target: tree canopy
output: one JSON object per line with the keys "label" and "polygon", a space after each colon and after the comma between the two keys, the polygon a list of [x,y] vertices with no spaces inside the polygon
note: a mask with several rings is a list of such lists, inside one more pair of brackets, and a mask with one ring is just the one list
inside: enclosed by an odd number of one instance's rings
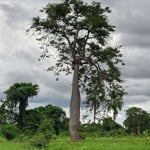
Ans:
{"label": "tree canopy", "polygon": [[14,83],[11,87],[4,92],[6,95],[6,102],[5,102],[9,110],[13,112],[13,113],[17,113],[16,107],[19,105],[19,111],[18,118],[17,122],[20,128],[23,128],[24,122],[25,112],[26,108],[28,105],[28,98],[32,97],[37,95],[39,91],[39,86],[37,84],[27,83]]}
{"label": "tree canopy", "polygon": [[133,133],[139,135],[143,133],[143,131],[150,130],[150,114],[146,112],[146,111],[141,108],[136,107],[132,107],[126,110],[126,114],[127,118],[124,120],[124,124],[127,129],[130,133]]}

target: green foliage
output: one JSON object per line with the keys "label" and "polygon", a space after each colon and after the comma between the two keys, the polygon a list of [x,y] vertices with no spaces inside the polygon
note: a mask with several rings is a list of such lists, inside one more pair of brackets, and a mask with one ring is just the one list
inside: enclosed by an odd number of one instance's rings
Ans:
{"label": "green foliage", "polygon": [[39,149],[45,149],[47,147],[48,143],[49,142],[45,139],[45,135],[43,133],[39,133],[35,135],[34,135],[31,140],[30,145],[31,148],[34,148],[35,147]]}
{"label": "green foliage", "polygon": [[55,131],[53,127],[53,121],[51,120],[46,119],[42,121],[38,129],[38,132],[35,134],[33,136],[31,140],[30,145],[31,147],[35,147],[39,149],[45,149],[48,145],[48,144],[53,137],[54,139]]}
{"label": "green foliage", "polygon": [[28,106],[28,98],[32,97],[37,95],[39,90],[39,86],[36,84],[33,85],[32,83],[16,83],[14,84],[8,89],[4,92],[6,95],[6,105],[8,109],[9,110],[13,112],[15,115],[16,111],[16,108],[18,104],[19,106],[19,112],[17,120],[16,120],[18,124],[19,128],[21,128],[22,129],[24,125],[24,120],[26,107]]}
{"label": "green foliage", "polygon": [[4,137],[8,140],[12,140],[18,136],[19,134],[19,130],[16,126],[12,124],[7,124],[9,125],[5,125],[1,127],[0,131],[3,137]]}
{"label": "green foliage", "polygon": [[100,137],[104,137],[119,136],[124,136],[128,135],[125,129],[120,125],[113,120],[111,119],[113,118],[104,118],[101,123],[89,123],[80,125],[79,131],[80,131],[81,136],[85,137],[83,138],[89,137],[93,137],[95,138]]}
{"label": "green foliage", "polygon": [[147,128],[144,132],[143,130],[143,135],[146,136],[150,136],[150,129],[148,130]]}
{"label": "green foliage", "polygon": [[55,131],[53,127],[53,122],[54,121],[50,120],[44,119],[46,120],[43,120],[39,127],[38,132],[43,133],[45,137],[45,140],[48,141],[51,139],[53,134],[55,134]]}
{"label": "green foliage", "polygon": [[140,108],[134,107],[129,108],[127,111],[126,109],[126,114],[127,118],[124,120],[124,124],[127,129],[130,132],[128,133],[133,133],[139,135],[141,135],[144,131],[149,130],[150,130],[150,114],[147,113],[147,112]]}
{"label": "green foliage", "polygon": [[26,115],[24,121],[25,119],[25,122],[23,130],[26,135],[31,136],[35,134],[36,134],[37,131],[41,123],[45,116],[42,115],[42,113],[36,110],[38,108],[33,108],[35,109],[28,110],[26,111]]}
{"label": "green foliage", "polygon": [[98,133],[102,131],[103,129],[102,130],[102,125],[98,123],[99,124],[93,123],[89,124],[89,123],[85,124],[84,124],[80,126],[79,131],[88,133],[90,135],[91,133],[91,136],[95,134],[96,133]]}
{"label": "green foliage", "polygon": [[57,106],[48,105],[44,107],[39,107],[34,110],[38,112],[36,113],[40,113],[43,117],[44,118],[49,119],[47,120],[52,120],[53,122],[53,126],[55,130],[56,134],[59,134],[62,129],[63,131],[63,127],[64,129],[66,124],[67,125],[66,115],[64,111],[62,110],[63,109]]}
{"label": "green foliage", "polygon": [[[6,99],[8,100],[8,104],[9,103],[11,108],[12,108],[17,105],[18,101],[21,100],[25,100],[38,94],[39,88],[40,87],[36,84],[33,85],[32,83],[14,83],[9,89],[4,92],[6,95]],[[26,104],[27,106],[27,103]]]}
{"label": "green foliage", "polygon": [[113,118],[105,118],[101,121],[103,122],[102,125],[104,130],[106,131],[110,131],[116,129],[122,128],[121,125],[120,125],[113,120],[111,119]]}
{"label": "green foliage", "polygon": [[54,133],[58,135],[60,132],[64,132],[68,131],[68,118],[66,118],[66,115],[64,111],[60,107],[51,105],[48,105],[44,107],[38,107],[31,110],[28,110],[26,111],[25,122],[23,130],[26,135],[31,136],[34,134],[35,134],[41,130],[42,126],[46,126],[46,125],[50,126],[47,128],[51,127],[50,132],[52,128],[53,131],[54,129]]}

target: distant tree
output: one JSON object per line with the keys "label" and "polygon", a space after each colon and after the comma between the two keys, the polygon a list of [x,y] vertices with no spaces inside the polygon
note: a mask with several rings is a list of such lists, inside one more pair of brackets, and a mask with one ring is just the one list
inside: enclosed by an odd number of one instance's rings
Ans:
{"label": "distant tree", "polygon": [[[48,49],[52,50],[51,46],[57,49],[57,56],[55,65],[50,66],[47,70],[54,71],[55,75],[58,75],[61,71],[65,71],[69,75],[73,70],[73,78],[71,99],[70,106],[70,115],[69,128],[72,141],[79,140],[79,135],[78,131],[80,119],[80,88],[86,92],[87,97],[95,96],[98,101],[105,101],[106,98],[111,98],[109,92],[111,90],[116,86],[122,82],[120,70],[117,65],[122,62],[120,58],[122,56],[120,52],[119,47],[114,47],[106,46],[110,33],[114,31],[114,26],[110,25],[107,18],[106,14],[111,12],[108,7],[102,8],[100,3],[94,2],[91,4],[85,3],[81,0],[65,0],[61,3],[49,4],[44,8],[40,11],[45,13],[42,18],[38,17],[34,18],[31,26],[30,31],[36,35],[38,41],[43,42],[41,47],[44,51],[40,58],[52,57],[53,52]],[[119,90],[124,93],[122,86],[118,89]],[[118,95],[122,100],[122,94]]]}
{"label": "distant tree", "polygon": [[19,127],[20,128],[22,129],[24,125],[25,112],[26,108],[28,105],[28,100],[29,98],[37,95],[39,90],[39,86],[36,84],[33,85],[32,83],[16,83],[12,85],[9,89],[4,92],[6,95],[6,99],[7,107],[11,110],[16,113],[15,108],[16,110],[17,105],[19,105],[19,111],[18,118],[17,122]]}
{"label": "distant tree", "polygon": [[147,113],[147,112],[140,108],[136,107],[132,107],[127,110],[126,111],[126,117],[128,117],[124,120],[124,124],[127,130],[131,133],[133,133],[139,135],[143,133],[143,131],[148,130],[150,130],[150,114]]}

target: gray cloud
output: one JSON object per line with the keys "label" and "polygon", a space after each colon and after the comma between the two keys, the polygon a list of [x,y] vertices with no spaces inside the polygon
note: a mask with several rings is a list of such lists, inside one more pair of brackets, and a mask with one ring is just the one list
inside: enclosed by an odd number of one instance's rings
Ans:
{"label": "gray cloud", "polygon": [[[0,96],[4,98],[6,96],[2,93],[5,90],[15,82],[31,82],[39,84],[40,88],[40,92],[34,99],[30,101],[29,108],[37,107],[41,105],[52,104],[66,108],[69,106],[69,102],[71,93],[71,76],[66,77],[65,75],[61,75],[59,82],[56,82],[55,78],[52,73],[44,71],[52,62],[51,60],[38,61],[41,51],[37,42],[29,37],[25,37],[25,31],[31,23],[33,17],[39,15],[39,10],[45,6],[49,2],[59,2],[60,0],[51,1],[47,0],[42,1],[40,0],[28,0],[24,1],[14,0],[0,0],[0,15],[1,19],[0,24],[0,68],[1,72],[0,81],[1,79],[0,88]],[[135,106],[141,107],[148,111],[150,111],[149,107],[150,103],[149,84],[150,86],[150,70],[148,66],[150,65],[150,20],[148,16],[150,12],[149,5],[150,7],[150,2],[147,0],[129,0],[123,1],[117,0],[113,1],[109,0],[102,0],[102,5],[108,6],[112,9],[112,13],[109,16],[110,22],[116,26],[116,31],[114,35],[114,40],[112,40],[112,44],[116,45],[123,45],[122,51],[124,60],[126,64],[122,70],[123,74],[123,78],[126,80],[125,85],[127,88],[128,95],[124,96],[124,105],[123,110],[127,110],[128,107]],[[117,119],[121,121],[124,115],[124,111],[123,111]]]}
{"label": "gray cloud", "polygon": [[102,0],[102,4],[103,4],[106,6],[110,6],[111,10],[112,8],[112,12],[110,15],[110,19],[112,24],[116,26],[116,31],[120,36],[120,40],[119,38],[118,43],[125,46],[138,47],[141,49],[144,47],[150,48],[150,27],[149,29],[150,20],[148,16],[149,14],[149,9],[150,1],[146,0],[136,0],[136,2],[133,0],[129,0],[123,1],[117,0],[113,1],[107,0]]}
{"label": "gray cloud", "polygon": [[9,3],[5,4],[5,3],[0,4],[0,8],[2,12],[3,10],[6,20],[6,24],[11,28],[14,30],[14,29],[23,28],[24,28],[23,24],[25,23],[22,23],[26,21],[25,20],[29,18],[30,14],[21,3],[17,3],[13,2],[14,3]]}
{"label": "gray cloud", "polygon": [[124,49],[123,57],[126,64],[126,66],[124,66],[122,70],[123,74],[124,77],[126,78],[130,78],[145,79],[145,78],[150,79],[150,71],[148,67],[150,64],[150,50],[148,49],[142,48],[142,49],[140,48],[126,47],[126,49]]}

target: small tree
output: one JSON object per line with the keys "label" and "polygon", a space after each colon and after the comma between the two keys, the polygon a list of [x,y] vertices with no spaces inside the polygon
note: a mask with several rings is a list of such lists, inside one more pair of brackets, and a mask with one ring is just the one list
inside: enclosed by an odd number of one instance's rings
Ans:
{"label": "small tree", "polygon": [[[90,3],[92,4],[85,3],[81,0],[64,0],[64,2],[55,4],[49,4],[44,8],[40,11],[46,14],[42,17],[34,17],[30,30],[37,36],[38,41],[42,42],[41,48],[45,50],[41,56],[43,58],[52,56],[52,51],[51,46],[57,49],[58,56],[55,65],[50,66],[47,70],[54,71],[57,76],[61,71],[65,71],[67,75],[73,72],[72,90],[70,106],[70,114],[69,129],[72,140],[79,140],[79,135],[78,130],[80,118],[80,88],[85,91],[88,97],[93,96],[100,101],[105,101],[106,98],[110,98],[109,91],[113,89],[113,85],[119,85],[122,81],[120,77],[121,73],[118,67],[118,63],[123,63],[120,59],[121,55],[120,52],[119,47],[112,47],[106,46],[110,33],[114,31],[114,26],[110,25],[107,18],[106,14],[111,12],[108,7],[102,8],[100,3],[96,2]],[[123,92],[122,85],[118,90]],[[119,98],[122,99],[122,94]]]}
{"label": "small tree", "polygon": [[20,128],[22,129],[24,125],[25,112],[26,108],[28,105],[28,98],[32,97],[37,95],[39,90],[39,86],[36,84],[33,85],[32,83],[16,83],[12,85],[9,89],[4,92],[6,95],[6,99],[7,107],[14,112],[15,111],[14,108],[16,108],[18,104],[19,106],[19,113],[17,122],[19,127]]}

